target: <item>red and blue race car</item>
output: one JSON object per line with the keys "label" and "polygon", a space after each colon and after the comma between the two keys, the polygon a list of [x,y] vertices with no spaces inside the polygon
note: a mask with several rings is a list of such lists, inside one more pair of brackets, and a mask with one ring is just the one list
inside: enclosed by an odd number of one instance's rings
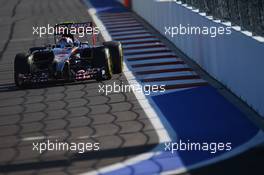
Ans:
{"label": "red and blue race car", "polygon": [[[34,47],[29,49],[28,53],[20,53],[16,55],[14,63],[14,78],[16,86],[20,88],[28,87],[33,85],[50,81],[63,80],[68,82],[95,79],[99,81],[111,79],[112,74],[118,74],[122,72],[123,58],[123,50],[120,42],[114,41],[104,42],[100,45],[96,45],[96,38],[95,33],[88,35],[85,35],[85,41],[81,41],[76,36],[81,31],[76,29],[86,29],[86,27],[94,28],[93,23],[92,22],[78,23],[68,22],[66,23],[61,23],[54,26],[54,39],[55,43],[52,45],[47,45],[43,47]],[[75,28],[75,33],[73,35],[70,31]],[[91,42],[87,42],[89,37],[90,36]]]}

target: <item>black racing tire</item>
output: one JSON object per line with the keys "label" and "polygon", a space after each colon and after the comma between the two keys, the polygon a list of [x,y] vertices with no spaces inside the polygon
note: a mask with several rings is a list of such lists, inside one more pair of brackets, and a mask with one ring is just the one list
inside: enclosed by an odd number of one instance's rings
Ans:
{"label": "black racing tire", "polygon": [[[112,78],[112,73],[113,75],[112,68],[112,63],[110,57],[109,49],[102,46],[100,47],[98,47],[94,48],[93,53],[94,57],[93,58],[93,67],[95,68],[99,68],[100,70],[97,75],[96,78],[97,82],[98,81],[108,80]],[[105,74],[103,75],[102,71],[105,71]]]}
{"label": "black racing tire", "polygon": [[70,67],[68,63],[65,63],[62,74],[63,79],[67,82],[73,82],[73,76],[71,72]]}
{"label": "black racing tire", "polygon": [[104,42],[103,45],[109,49],[113,68],[113,73],[116,74],[122,73],[123,67],[123,52],[121,43],[117,41],[111,41],[107,42]]}
{"label": "black racing tire", "polygon": [[19,74],[29,74],[30,72],[30,64],[29,64],[27,55],[24,53],[20,53],[16,55],[14,63],[14,80],[17,87],[21,88],[25,88],[29,86],[30,85],[29,83],[25,83],[19,76]]}
{"label": "black racing tire", "polygon": [[46,47],[33,47],[29,49],[29,54],[33,53],[35,51],[39,50],[40,51],[46,49]]}

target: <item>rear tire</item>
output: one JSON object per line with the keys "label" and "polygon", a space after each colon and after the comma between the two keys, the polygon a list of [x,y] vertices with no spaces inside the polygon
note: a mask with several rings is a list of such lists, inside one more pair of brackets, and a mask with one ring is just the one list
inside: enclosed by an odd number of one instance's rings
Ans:
{"label": "rear tire", "polygon": [[122,73],[123,67],[123,52],[121,43],[116,41],[111,41],[107,42],[104,42],[103,45],[109,49],[110,53],[111,61],[112,61],[113,73],[116,74]]}
{"label": "rear tire", "polygon": [[14,80],[17,87],[21,88],[25,88],[29,86],[31,84],[24,82],[24,80],[20,77],[18,76],[21,74],[29,74],[30,72],[30,64],[28,62],[28,58],[25,53],[20,53],[16,55],[14,63]]}
{"label": "rear tire", "polygon": [[[97,81],[108,80],[112,78],[112,73],[113,75],[112,68],[112,63],[110,57],[109,50],[107,48],[103,47],[96,47],[98,48],[94,48],[93,55],[94,55],[93,62],[93,67],[96,68],[100,68],[100,70],[97,75],[96,78]],[[102,72],[105,71],[104,73]]]}

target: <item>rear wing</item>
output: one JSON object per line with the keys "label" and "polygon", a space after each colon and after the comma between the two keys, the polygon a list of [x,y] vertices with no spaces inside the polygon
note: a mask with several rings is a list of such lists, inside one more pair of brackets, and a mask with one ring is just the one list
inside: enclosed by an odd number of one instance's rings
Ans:
{"label": "rear wing", "polygon": [[84,22],[80,23],[70,22],[66,22],[64,23],[60,23],[55,25],[54,28],[54,34],[55,44],[56,42],[56,36],[67,36],[72,38],[74,42],[74,35],[82,35],[82,37],[89,35],[93,36],[92,37],[92,41],[94,46],[96,43],[95,29],[96,30],[94,23],[93,25],[93,22]]}

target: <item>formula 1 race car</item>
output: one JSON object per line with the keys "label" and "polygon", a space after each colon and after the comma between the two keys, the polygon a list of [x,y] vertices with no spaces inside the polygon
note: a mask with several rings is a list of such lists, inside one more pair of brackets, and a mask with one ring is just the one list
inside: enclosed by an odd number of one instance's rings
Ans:
{"label": "formula 1 race car", "polygon": [[[61,23],[54,26],[54,36],[55,44],[42,47],[34,47],[29,49],[28,53],[20,53],[16,55],[14,62],[14,78],[16,86],[20,88],[28,87],[37,84],[52,81],[63,80],[67,82],[79,81],[93,79],[100,81],[112,79],[112,74],[118,74],[122,72],[123,58],[123,53],[121,43],[116,41],[103,42],[101,45],[96,45],[95,27],[92,22],[78,23],[68,22],[66,23]],[[78,33],[87,31],[92,32],[89,34],[85,33],[85,42],[80,41],[77,37]],[[89,37],[93,40],[89,43],[87,38]]]}

